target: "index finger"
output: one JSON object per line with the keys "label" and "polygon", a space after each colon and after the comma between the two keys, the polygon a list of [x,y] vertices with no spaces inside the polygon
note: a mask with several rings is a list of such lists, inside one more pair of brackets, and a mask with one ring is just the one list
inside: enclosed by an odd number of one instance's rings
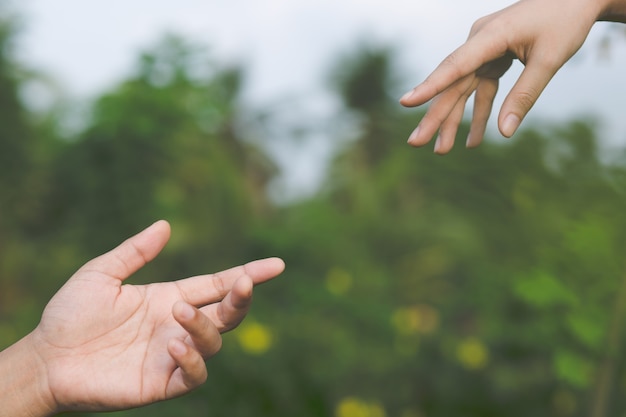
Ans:
{"label": "index finger", "polygon": [[484,32],[478,32],[443,60],[436,68],[423,82],[407,93],[400,100],[401,104],[408,107],[418,106],[427,102],[448,88],[460,79],[476,71],[485,64],[502,57],[508,53],[507,46],[504,41],[495,40]]}
{"label": "index finger", "polygon": [[195,306],[201,306],[222,300],[231,289],[234,283],[240,278],[247,275],[255,285],[266,282],[283,272],[285,265],[282,259],[278,258],[268,258],[250,262],[246,264],[213,274],[198,276],[185,279],[176,282],[176,284],[186,302]]}

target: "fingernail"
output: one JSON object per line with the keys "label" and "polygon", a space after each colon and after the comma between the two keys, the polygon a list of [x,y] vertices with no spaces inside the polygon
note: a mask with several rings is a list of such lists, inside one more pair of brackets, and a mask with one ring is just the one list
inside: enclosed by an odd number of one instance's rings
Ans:
{"label": "fingernail", "polygon": [[520,124],[520,118],[514,114],[510,114],[505,117],[502,126],[502,134],[506,137],[511,137],[516,131]]}
{"label": "fingernail", "polygon": [[408,138],[407,143],[412,144],[417,138],[419,134],[420,127],[418,126],[417,126]]}
{"label": "fingernail", "polygon": [[185,355],[187,352],[187,347],[185,343],[179,340],[175,339],[171,342],[170,347],[175,354],[181,356]]}
{"label": "fingernail", "polygon": [[434,147],[434,152],[438,154],[441,146],[441,136],[439,135],[436,140]]}
{"label": "fingernail", "polygon": [[254,284],[252,280],[251,279],[247,281],[246,282],[245,286],[246,284],[245,290],[246,288],[245,296],[249,298],[251,298],[253,294],[253,290]]}
{"label": "fingernail", "polygon": [[414,92],[414,90],[411,90],[403,95],[400,100],[401,101],[409,100],[413,94]]}
{"label": "fingernail", "polygon": [[182,319],[188,320],[192,319],[195,315],[195,311],[191,305],[185,303],[181,305],[180,309],[180,315]]}

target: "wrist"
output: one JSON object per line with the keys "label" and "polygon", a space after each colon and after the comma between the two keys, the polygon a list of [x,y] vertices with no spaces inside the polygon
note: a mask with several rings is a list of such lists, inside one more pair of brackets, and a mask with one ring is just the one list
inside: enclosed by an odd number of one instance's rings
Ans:
{"label": "wrist", "polygon": [[18,416],[39,417],[48,416],[56,413],[56,403],[48,385],[47,370],[45,363],[35,349],[32,333],[0,352],[0,396],[1,400],[0,417]]}

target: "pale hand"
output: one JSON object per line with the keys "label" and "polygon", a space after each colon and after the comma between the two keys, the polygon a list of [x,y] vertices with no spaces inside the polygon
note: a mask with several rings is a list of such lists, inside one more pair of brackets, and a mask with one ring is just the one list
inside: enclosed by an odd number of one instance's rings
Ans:
{"label": "pale hand", "polygon": [[509,138],[515,132],[524,118],[554,75],[578,50],[584,42],[593,24],[598,20],[618,20],[626,10],[626,0],[522,0],[500,11],[482,18],[475,22],[465,43],[450,55],[420,84],[402,97],[401,104],[410,107],[421,105],[433,99],[429,109],[408,140],[409,144],[416,146],[426,145],[439,130],[435,146],[435,153],[446,154],[452,147],[469,97],[474,93],[474,107],[470,130],[466,143],[468,147],[477,146],[482,141],[498,87],[499,79],[510,67],[514,59],[518,59],[526,66],[502,104],[498,119],[498,124],[501,134]]}

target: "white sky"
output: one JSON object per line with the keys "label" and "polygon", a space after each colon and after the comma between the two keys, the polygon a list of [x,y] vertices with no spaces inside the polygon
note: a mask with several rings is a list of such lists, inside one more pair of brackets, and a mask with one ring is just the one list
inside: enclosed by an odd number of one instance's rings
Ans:
{"label": "white sky", "polygon": [[[409,75],[404,91],[412,88],[449,53],[463,42],[473,21],[482,16],[512,4],[510,0],[482,0],[478,2],[463,0],[231,0],[206,1],[202,0],[18,0],[14,0],[13,7],[24,17],[25,25],[20,37],[21,56],[28,63],[53,75],[75,98],[93,97],[129,72],[139,51],[152,44],[166,31],[178,33],[210,46],[218,59],[243,61],[248,69],[248,97],[254,102],[270,102],[281,96],[307,95],[314,99],[321,89],[330,60],[365,37],[395,45],[399,48],[403,75]],[[598,58],[598,43],[608,24],[600,24],[595,27],[582,50],[555,78],[531,112],[531,117],[546,120],[558,120],[589,112],[602,116],[606,130],[605,137],[613,143],[626,144],[626,82],[623,76],[626,65],[626,37],[616,42],[609,59]],[[298,168],[291,167],[294,181],[315,182],[316,164],[309,159],[323,158],[327,150],[320,150],[286,157]],[[498,105],[516,75],[513,71],[503,79]]]}

